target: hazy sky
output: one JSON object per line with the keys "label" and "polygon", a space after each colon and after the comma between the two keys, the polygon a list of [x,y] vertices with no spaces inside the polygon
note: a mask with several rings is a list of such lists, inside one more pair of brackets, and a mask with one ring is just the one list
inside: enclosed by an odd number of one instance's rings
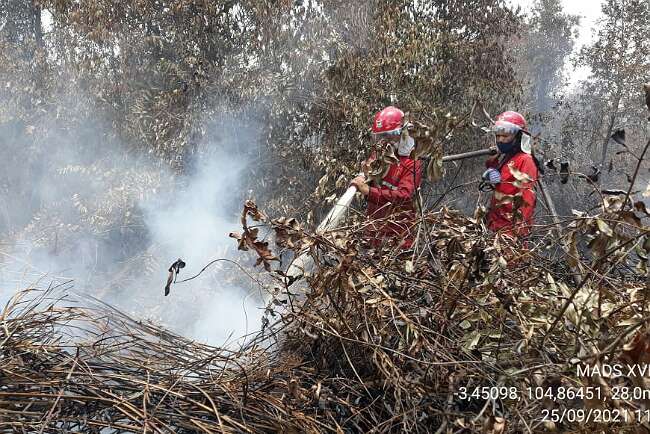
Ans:
{"label": "hazy sky", "polygon": [[[579,30],[579,36],[574,50],[578,50],[585,44],[590,43],[593,39],[593,31],[595,23],[601,13],[601,6],[602,0],[562,0],[562,2],[565,12],[581,17],[581,24]],[[581,68],[573,70],[571,65],[567,63],[566,67],[568,70],[567,76],[571,84],[575,84],[578,80],[586,79],[589,73],[589,68]],[[520,6],[525,13],[530,9],[534,2],[533,0],[509,0],[512,4]]]}

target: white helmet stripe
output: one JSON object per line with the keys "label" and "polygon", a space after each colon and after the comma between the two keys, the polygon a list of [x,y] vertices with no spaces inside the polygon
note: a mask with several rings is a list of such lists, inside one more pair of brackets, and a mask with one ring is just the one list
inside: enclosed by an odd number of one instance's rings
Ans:
{"label": "white helmet stripe", "polygon": [[493,126],[491,130],[495,133],[510,134],[514,134],[520,131],[521,127],[515,124],[508,121],[501,120],[497,120]]}

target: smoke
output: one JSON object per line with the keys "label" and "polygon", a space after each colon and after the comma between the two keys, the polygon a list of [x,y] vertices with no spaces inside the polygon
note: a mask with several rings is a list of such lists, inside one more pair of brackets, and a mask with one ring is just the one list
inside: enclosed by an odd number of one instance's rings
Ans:
{"label": "smoke", "polygon": [[133,290],[145,291],[151,303],[161,303],[161,320],[186,335],[211,344],[220,345],[229,337],[237,338],[258,329],[261,319],[263,298],[256,283],[237,278],[243,275],[230,263],[218,263],[193,281],[173,285],[169,297],[162,297],[162,276],[166,276],[166,268],[177,258],[182,258],[188,265],[182,271],[181,278],[196,274],[209,260],[221,258],[236,259],[235,244],[227,234],[239,228],[239,215],[244,197],[245,178],[250,172],[251,157],[259,143],[260,128],[249,120],[245,122],[234,118],[221,118],[208,121],[206,139],[201,151],[196,154],[192,173],[181,181],[186,185],[173,195],[160,195],[143,205],[146,224],[151,238],[151,244],[158,251],[157,256],[164,259],[164,265],[153,275],[159,277],[156,282],[136,282]]}
{"label": "smoke", "polygon": [[[73,280],[75,294],[89,295],[107,302],[137,319],[150,320],[201,342],[221,346],[259,328],[263,302],[259,287],[230,263],[217,263],[192,281],[174,285],[168,298],[162,294],[169,265],[180,256],[188,264],[179,277],[185,278],[195,274],[213,258],[237,259],[234,241],[227,234],[238,229],[245,182],[250,173],[251,157],[258,148],[260,127],[252,122],[234,118],[204,119],[201,127],[205,134],[187,175],[180,177],[145,156],[130,153],[110,135],[110,127],[87,114],[79,128],[62,131],[53,119],[39,126],[40,136],[28,125],[10,124],[13,142],[6,142],[6,156],[19,155],[26,149],[38,149],[27,158],[16,158],[5,167],[3,196],[5,216],[0,264],[0,303],[4,304],[16,292],[29,287],[44,288]],[[16,185],[29,185],[29,197]]]}
{"label": "smoke", "polygon": [[[10,71],[0,93],[0,227],[5,255],[0,261],[0,302],[26,287],[44,287],[73,279],[75,292],[99,298],[138,319],[154,321],[186,336],[216,345],[258,329],[264,301],[259,285],[230,262],[217,262],[195,279],[173,285],[169,296],[162,295],[169,265],[180,257],[188,264],[178,277],[182,280],[192,276],[213,259],[226,258],[242,262],[228,233],[240,229],[239,215],[248,182],[260,160],[261,125],[254,119],[269,119],[268,113],[255,113],[255,108],[243,107],[237,116],[206,116],[195,121],[183,139],[192,142],[195,152],[185,176],[180,177],[149,155],[139,155],[134,149],[152,144],[125,144],[120,134],[146,142],[146,134],[132,134],[130,128],[114,128],[112,123],[127,120],[128,126],[148,131],[149,121],[139,123],[138,103],[151,104],[161,84],[142,91],[148,81],[132,86],[101,78],[102,68],[88,75],[71,64],[51,62],[57,73],[55,82],[17,113],[8,113],[18,106],[10,97],[10,90],[27,99],[33,95],[16,85],[21,81]],[[320,34],[322,22],[312,27],[301,24],[305,36],[295,37],[292,47],[284,47],[294,60],[300,95],[309,96],[322,76],[319,50],[301,50],[306,41],[326,42]],[[370,10],[364,2],[353,19],[339,29],[346,42],[360,51],[367,45]],[[98,83],[113,84],[120,89],[106,92],[130,107],[123,111],[119,103],[117,120],[96,112]],[[261,97],[251,98],[270,111],[274,105],[289,105],[283,84],[278,94],[271,89],[260,89]],[[213,96],[202,94],[178,117],[190,116],[195,103],[205,113],[213,113],[207,100]],[[275,74],[277,63],[276,55],[253,68]],[[163,88],[179,78],[170,72]],[[223,101],[213,101],[213,108],[229,106]],[[210,80],[208,69],[204,77],[196,71],[193,77]],[[206,90],[220,87],[202,83],[202,89]],[[348,10],[340,7],[336,12],[343,17]],[[5,118],[30,120],[6,122]],[[243,266],[254,262],[247,256]],[[98,107],[106,107],[107,98]],[[229,90],[223,96],[229,101]]]}

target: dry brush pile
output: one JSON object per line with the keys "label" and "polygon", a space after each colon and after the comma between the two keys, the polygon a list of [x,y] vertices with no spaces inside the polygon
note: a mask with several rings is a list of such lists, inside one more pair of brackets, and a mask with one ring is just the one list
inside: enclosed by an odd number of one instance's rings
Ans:
{"label": "dry brush pile", "polygon": [[[295,219],[269,219],[251,202],[246,203],[242,216],[244,233],[236,234],[241,248],[253,250],[277,282],[274,289],[286,294],[271,301],[263,329],[238,349],[218,349],[196,343],[147,323],[137,322],[98,301],[83,300],[83,307],[56,297],[57,291],[23,293],[12,301],[1,315],[0,422],[3,432],[96,432],[109,427],[115,432],[399,432],[536,432],[543,430],[564,432],[611,431],[612,425],[541,422],[543,411],[562,407],[630,410],[650,408],[645,400],[612,399],[612,387],[628,384],[648,388],[643,377],[577,376],[576,365],[650,363],[647,254],[650,246],[645,205],[606,198],[599,215],[578,215],[565,229],[565,238],[548,235],[534,237],[522,246],[486,232],[480,220],[447,209],[422,215],[419,248],[407,254],[364,247],[362,222],[325,234],[306,233]],[[298,253],[310,248],[316,264],[306,278],[289,286],[275,254],[283,249]],[[556,391],[568,387],[599,387],[608,401],[578,397],[557,401],[528,390]],[[646,426],[632,423],[616,425],[617,432],[638,432]],[[492,397],[474,392],[481,387],[499,387],[502,394]],[[272,229],[275,244],[260,238],[262,228]]]}

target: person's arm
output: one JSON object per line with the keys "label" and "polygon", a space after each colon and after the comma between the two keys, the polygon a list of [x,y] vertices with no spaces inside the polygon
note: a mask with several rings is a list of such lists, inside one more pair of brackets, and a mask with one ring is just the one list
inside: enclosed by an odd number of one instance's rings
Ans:
{"label": "person's arm", "polygon": [[364,175],[359,175],[352,180],[350,184],[351,186],[355,186],[359,192],[363,194],[364,196],[368,196],[370,189],[370,188]]}
{"label": "person's arm", "polygon": [[498,185],[502,181],[499,166],[499,159],[502,154],[496,153],[491,156],[485,161],[485,165],[487,169],[482,176],[482,180],[490,183],[494,185]]}
{"label": "person's arm", "polygon": [[415,191],[420,186],[422,175],[422,165],[420,161],[415,161],[407,165],[406,169],[395,190],[389,189],[382,189],[374,186],[370,188],[368,196],[370,201],[382,203],[390,202],[394,204],[398,204],[408,202],[410,201]]}
{"label": "person's arm", "polygon": [[[497,152],[493,155],[489,157],[488,158],[485,162],[486,169],[487,168],[497,168],[499,164],[499,159],[501,155],[501,154]],[[489,148],[491,149],[495,149],[496,151],[496,148]]]}
{"label": "person's arm", "polygon": [[371,162],[376,159],[376,155],[374,151],[361,163],[361,174],[357,175],[350,183],[350,186],[355,186],[359,192],[365,196],[368,196],[370,187],[368,178],[369,176],[370,166]]}

